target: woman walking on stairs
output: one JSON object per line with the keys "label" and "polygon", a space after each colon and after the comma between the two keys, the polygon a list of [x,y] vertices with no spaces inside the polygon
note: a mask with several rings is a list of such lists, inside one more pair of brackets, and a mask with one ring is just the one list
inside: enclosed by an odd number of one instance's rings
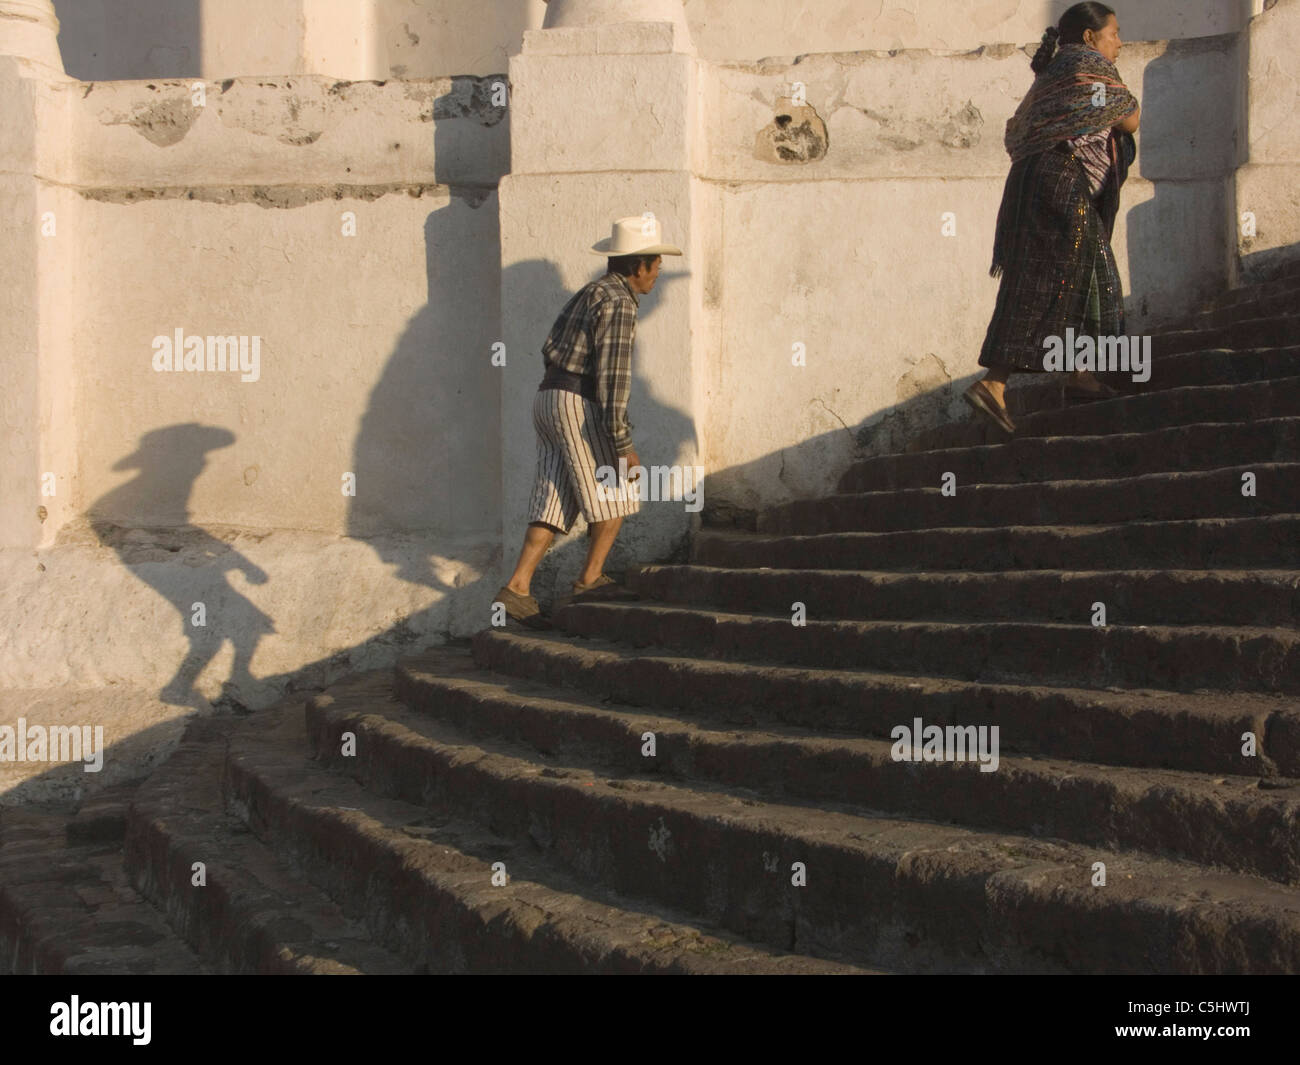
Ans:
{"label": "woman walking on stairs", "polygon": [[[1005,384],[1011,373],[1043,371],[1046,340],[1055,337],[1064,342],[1067,328],[1093,337],[1125,335],[1122,290],[1110,241],[1118,208],[1119,191],[1137,151],[1132,134],[1139,128],[1140,107],[1114,65],[1122,45],[1115,11],[1101,3],[1084,2],[1067,9],[1057,26],[1048,29],[1030,66],[1037,76],[1027,96],[1007,124],[1005,146],[1012,160],[997,220],[991,275],[1002,278],[996,304],[978,363],[989,371],[963,394],[969,404],[1008,434],[1016,430],[1005,406]],[[1118,394],[1087,371],[1075,371],[1066,387],[1067,397],[1078,402]]]}

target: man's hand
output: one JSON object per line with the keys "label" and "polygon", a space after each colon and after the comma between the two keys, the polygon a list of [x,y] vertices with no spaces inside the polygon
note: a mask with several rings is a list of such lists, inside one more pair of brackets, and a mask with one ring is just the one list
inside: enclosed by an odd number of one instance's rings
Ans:
{"label": "man's hand", "polygon": [[625,460],[627,465],[629,482],[634,482],[639,479],[640,473],[632,468],[642,465],[637,452],[634,447],[630,452],[620,456],[620,460]]}

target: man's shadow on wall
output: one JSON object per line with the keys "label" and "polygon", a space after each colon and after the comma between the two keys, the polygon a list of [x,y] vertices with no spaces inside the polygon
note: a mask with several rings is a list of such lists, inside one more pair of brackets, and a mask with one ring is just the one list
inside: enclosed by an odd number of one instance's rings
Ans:
{"label": "man's shadow on wall", "polygon": [[115,550],[123,565],[173,607],[189,644],[188,653],[159,695],[168,704],[207,708],[208,702],[194,688],[195,681],[228,639],[234,647],[234,663],[217,704],[241,710],[259,686],[248,668],[262,636],[275,631],[274,622],[228,581],[227,572],[241,571],[252,584],[267,584],[268,575],[224,540],[189,522],[189,502],[194,483],[206,466],[208,452],[233,445],[236,436],[223,428],[189,423],[158,428],[143,435],[136,451],[113,464],[113,471],[138,470],[135,478],[105,493],[88,508],[87,521],[100,543]]}

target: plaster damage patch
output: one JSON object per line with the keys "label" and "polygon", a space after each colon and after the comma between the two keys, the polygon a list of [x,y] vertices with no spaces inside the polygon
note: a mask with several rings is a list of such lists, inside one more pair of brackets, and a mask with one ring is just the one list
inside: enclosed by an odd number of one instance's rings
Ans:
{"label": "plaster damage patch", "polygon": [[188,96],[147,105],[137,105],[129,115],[117,114],[102,119],[105,125],[128,125],[156,146],[168,147],[181,141],[193,126],[201,110],[193,106]]}
{"label": "plaster damage patch", "polygon": [[478,207],[494,189],[462,188],[436,184],[393,184],[364,185],[325,184],[321,185],[176,187],[153,188],[123,187],[84,188],[77,191],[84,199],[105,203],[132,204],[157,200],[184,199],[221,205],[252,204],[266,208],[290,209],[328,199],[340,200],[351,199],[374,201],[385,195],[404,192],[413,198],[435,195],[449,196],[464,200],[470,207]]}
{"label": "plaster damage patch", "polygon": [[896,406],[877,421],[858,429],[855,436],[862,458],[902,451],[925,430],[949,417],[948,407],[953,397],[952,378],[942,360],[932,353],[927,353],[914,361],[913,368],[899,378],[896,384]]}
{"label": "plaster damage patch", "polygon": [[[253,85],[240,85],[240,96],[228,98],[218,105],[218,113],[224,125],[260,136],[273,136],[281,143],[292,146],[310,145],[319,139],[330,120],[327,103],[324,99],[295,94],[286,96],[278,84],[258,82]],[[286,84],[284,88],[292,89],[292,84]]]}
{"label": "plaster damage patch", "polygon": [[969,99],[961,108],[950,113],[946,119],[919,119],[903,112],[897,105],[885,105],[881,111],[847,102],[836,111],[833,121],[843,121],[837,116],[858,114],[876,126],[874,136],[871,126],[859,119],[840,125],[839,135],[854,134],[863,139],[867,149],[884,146],[897,151],[909,152],[928,144],[936,144],[955,149],[972,149],[980,143],[985,122],[982,113]]}
{"label": "plaster damage patch", "polygon": [[490,75],[484,77],[460,76],[452,77],[450,91],[434,100],[432,117],[435,121],[456,118],[469,118],[489,127],[497,124],[506,116],[508,97],[500,107],[493,103],[493,97],[499,86],[508,87],[507,75]]}
{"label": "plaster damage patch", "polygon": [[790,98],[779,100],[778,110],[772,122],[757,133],[755,143],[754,156],[762,161],[784,164],[798,164],[812,162],[824,157],[828,150],[828,136],[825,123],[812,105],[795,106]]}

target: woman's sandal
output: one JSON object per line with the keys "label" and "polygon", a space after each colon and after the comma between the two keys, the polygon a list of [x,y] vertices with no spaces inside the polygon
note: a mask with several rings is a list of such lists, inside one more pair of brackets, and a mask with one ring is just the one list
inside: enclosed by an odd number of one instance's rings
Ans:
{"label": "woman's sandal", "polygon": [[1076,385],[1065,384],[1063,390],[1063,398],[1066,402],[1074,404],[1085,403],[1117,398],[1122,395],[1119,391],[1099,379],[1097,383],[1100,387],[1095,390],[1082,388]]}
{"label": "woman's sandal", "polygon": [[1008,434],[1014,434],[1016,427],[1003,404],[999,404],[982,380],[974,383],[963,393],[964,398],[975,410],[988,418]]}

